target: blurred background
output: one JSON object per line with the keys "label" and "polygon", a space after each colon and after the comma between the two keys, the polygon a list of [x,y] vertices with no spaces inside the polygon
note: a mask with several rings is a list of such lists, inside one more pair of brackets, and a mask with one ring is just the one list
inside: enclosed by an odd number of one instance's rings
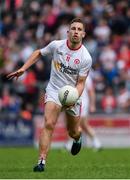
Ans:
{"label": "blurred background", "polygon": [[[88,49],[93,59],[93,67],[91,74],[94,83],[96,95],[96,112],[91,114],[90,113],[89,121],[95,130],[101,141],[104,147],[126,147],[130,146],[130,61],[130,0],[124,0],[53,0],[0,0],[0,146],[37,146],[40,129],[43,124],[44,103],[43,105],[45,88],[48,82],[50,73],[51,57],[47,56],[43,57],[22,76],[18,81],[12,80],[7,80],[6,75],[22,66],[23,64],[34,50],[38,48],[42,48],[53,40],[66,38],[66,32],[68,28],[68,22],[75,17],[80,17],[84,20],[86,27],[86,37],[83,43]],[[53,137],[52,147],[62,147],[67,138],[67,134],[64,122],[64,115],[61,114],[58,121]],[[87,145],[91,146],[88,138]]]}

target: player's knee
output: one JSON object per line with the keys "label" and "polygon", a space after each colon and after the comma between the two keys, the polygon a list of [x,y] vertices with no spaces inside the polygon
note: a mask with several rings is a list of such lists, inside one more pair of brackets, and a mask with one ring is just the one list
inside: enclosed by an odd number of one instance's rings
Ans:
{"label": "player's knee", "polygon": [[46,122],[45,124],[45,128],[49,130],[53,130],[55,126],[53,122]]}

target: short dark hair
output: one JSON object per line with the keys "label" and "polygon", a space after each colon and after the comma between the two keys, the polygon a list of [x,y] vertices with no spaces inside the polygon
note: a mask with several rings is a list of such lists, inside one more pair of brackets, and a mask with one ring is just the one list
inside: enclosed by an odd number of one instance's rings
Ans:
{"label": "short dark hair", "polygon": [[79,22],[79,23],[83,24],[84,29],[85,29],[85,25],[84,21],[80,18],[74,18],[74,20],[73,18],[69,24],[70,24],[70,25],[75,22]]}

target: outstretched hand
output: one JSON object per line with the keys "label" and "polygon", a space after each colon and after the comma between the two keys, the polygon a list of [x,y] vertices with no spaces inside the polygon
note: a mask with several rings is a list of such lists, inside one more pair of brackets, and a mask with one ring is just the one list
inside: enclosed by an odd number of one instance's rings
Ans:
{"label": "outstretched hand", "polygon": [[18,68],[18,70],[7,75],[7,77],[9,80],[12,79],[16,78],[16,81],[19,77],[20,76],[25,72],[21,67],[19,70]]}

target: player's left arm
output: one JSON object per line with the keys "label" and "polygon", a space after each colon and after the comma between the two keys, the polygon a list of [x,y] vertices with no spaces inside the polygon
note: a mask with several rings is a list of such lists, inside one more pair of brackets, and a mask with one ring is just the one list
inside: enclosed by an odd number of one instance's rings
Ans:
{"label": "player's left arm", "polygon": [[[85,83],[87,76],[79,76],[76,86],[76,87],[78,91],[79,97],[80,97],[83,91],[85,84]],[[73,107],[75,105],[70,105],[72,106],[64,106],[65,109]]]}
{"label": "player's left arm", "polygon": [[76,86],[77,90],[78,90],[79,96],[80,97],[82,93],[85,86],[85,82],[91,68],[92,64],[92,59],[89,53],[85,51],[84,58],[81,65],[80,72],[79,70],[79,75]]}
{"label": "player's left arm", "polygon": [[78,90],[79,96],[80,97],[83,91],[85,84],[85,83],[87,76],[79,76],[76,86],[77,90]]}

